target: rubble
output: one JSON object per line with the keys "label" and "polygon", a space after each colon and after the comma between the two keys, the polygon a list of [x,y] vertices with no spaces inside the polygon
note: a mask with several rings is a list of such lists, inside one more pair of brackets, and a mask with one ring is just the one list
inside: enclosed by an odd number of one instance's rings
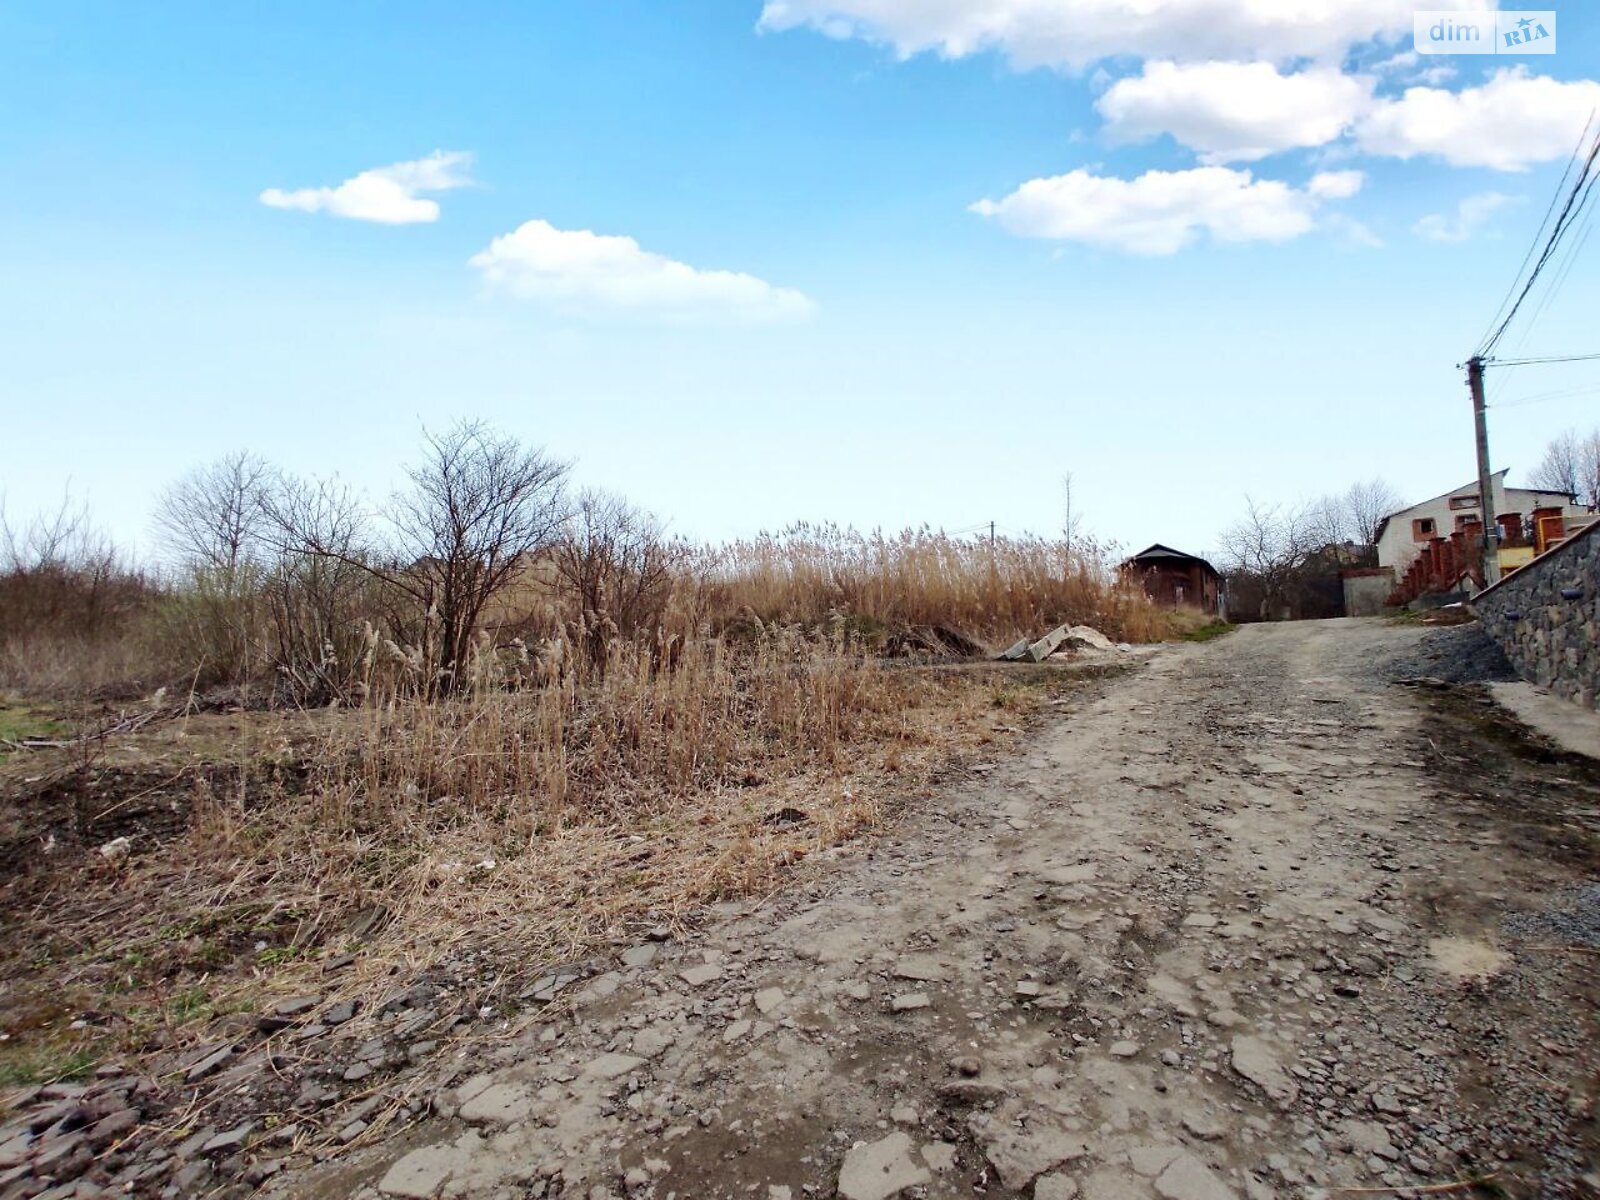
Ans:
{"label": "rubble", "polygon": [[1061,625],[1036,640],[1030,641],[1026,639],[1019,641],[997,656],[997,661],[1029,662],[1040,663],[1051,657],[1075,653],[1087,650],[1099,652],[1126,652],[1130,647],[1125,643],[1115,643],[1095,628],[1085,625]]}

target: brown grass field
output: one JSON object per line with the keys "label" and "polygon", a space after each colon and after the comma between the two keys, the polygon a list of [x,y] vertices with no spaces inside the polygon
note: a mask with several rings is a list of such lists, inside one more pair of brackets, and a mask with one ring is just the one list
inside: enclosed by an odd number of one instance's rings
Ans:
{"label": "brown grass field", "polygon": [[[1118,583],[1099,558],[1043,540],[968,543],[921,531],[890,538],[804,531],[681,555],[647,630],[612,628],[596,643],[549,571],[529,570],[502,596],[480,636],[469,683],[449,697],[430,694],[414,651],[378,634],[370,618],[351,634],[347,702],[297,707],[248,676],[202,685],[210,639],[195,634],[197,608],[249,638],[256,602],[219,615],[204,596],[147,584],[121,614],[77,631],[40,623],[0,640],[6,694],[0,726],[0,1087],[74,1079],[109,1063],[146,1072],[180,1104],[182,1071],[196,1049],[248,1029],[277,998],[317,991],[328,964],[353,954],[339,993],[373,1001],[411,978],[455,979],[463,1011],[514,1015],[529,978],[659,928],[692,925],[720,901],[768,894],[842,842],[876,828],[954,769],[1011,741],[1042,704],[1068,702],[1085,676],[1060,668],[884,658],[896,631],[920,625],[957,629],[993,647],[1071,620],[1135,641],[1181,636],[1204,623],[1195,615],[1163,612]],[[193,1126],[174,1106],[166,1136]]]}

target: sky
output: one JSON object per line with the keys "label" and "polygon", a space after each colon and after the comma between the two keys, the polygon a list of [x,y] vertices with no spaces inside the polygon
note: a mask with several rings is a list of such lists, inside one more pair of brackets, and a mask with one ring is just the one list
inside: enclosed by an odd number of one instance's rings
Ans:
{"label": "sky", "polygon": [[[13,521],[71,495],[123,544],[153,554],[150,514],[160,490],[194,466],[245,448],[302,475],[338,475],[382,505],[425,431],[477,417],[574,463],[575,480],[622,493],[689,537],[722,540],[802,522],[1059,532],[1067,479],[1083,530],[1134,551],[1153,541],[1204,552],[1251,498],[1290,505],[1377,476],[1419,501],[1475,475],[1472,415],[1462,370],[1515,277],[1588,118],[1600,104],[1600,5],[1557,9],[1552,54],[1417,54],[1412,5],[1380,0],[613,0],[602,3],[11,3],[0,13],[0,488]],[[1520,480],[1556,432],[1600,424],[1600,362],[1489,370],[1493,464]],[[1599,351],[1600,245],[1578,256],[1548,304],[1521,313],[1500,355]]]}

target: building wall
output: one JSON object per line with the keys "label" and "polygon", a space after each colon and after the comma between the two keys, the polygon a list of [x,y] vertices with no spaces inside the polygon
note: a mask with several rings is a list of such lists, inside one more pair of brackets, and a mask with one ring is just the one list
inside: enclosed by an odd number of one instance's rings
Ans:
{"label": "building wall", "polygon": [[[1443,496],[1392,515],[1377,544],[1379,565],[1395,568],[1396,576],[1401,576],[1417,556],[1422,544],[1415,540],[1413,525],[1414,520],[1432,520],[1437,535],[1447,537],[1455,530],[1457,517],[1468,516],[1482,519],[1479,505],[1451,508],[1451,498],[1477,498],[1478,486],[1474,483]],[[1584,516],[1585,509],[1564,503],[1564,498],[1558,494],[1503,487],[1503,475],[1495,478],[1492,488],[1496,516],[1512,512],[1520,513],[1526,520],[1536,507],[1561,507],[1565,516]]]}
{"label": "building wall", "polygon": [[1199,565],[1165,564],[1134,565],[1146,594],[1158,603],[1170,607],[1184,606],[1197,608],[1213,613],[1218,611],[1218,576]]}
{"label": "building wall", "polygon": [[1600,691],[1600,527],[1597,523],[1475,597],[1472,603],[1486,632],[1498,642],[1515,668],[1529,681],[1593,709]]}
{"label": "building wall", "polygon": [[1387,599],[1394,588],[1395,577],[1393,570],[1389,568],[1347,570],[1343,576],[1344,600],[1344,615],[1354,617],[1377,615],[1385,610]]}

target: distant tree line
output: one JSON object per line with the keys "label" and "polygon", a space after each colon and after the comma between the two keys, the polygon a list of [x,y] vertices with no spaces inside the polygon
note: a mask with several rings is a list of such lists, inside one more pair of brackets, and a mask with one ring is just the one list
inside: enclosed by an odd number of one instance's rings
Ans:
{"label": "distant tree line", "polygon": [[1219,538],[1219,566],[1227,576],[1231,613],[1244,613],[1265,619],[1286,613],[1294,615],[1318,598],[1314,595],[1326,579],[1349,567],[1376,565],[1374,547],[1383,519],[1404,505],[1396,489],[1379,478],[1353,484],[1345,491],[1296,505],[1264,505],[1247,496],[1244,515],[1224,529]]}
{"label": "distant tree line", "polygon": [[1591,509],[1600,507],[1600,428],[1584,434],[1569,430],[1552,439],[1547,446],[1543,457],[1530,475],[1530,483],[1534,488],[1571,493],[1578,503]]}
{"label": "distant tree line", "polygon": [[422,452],[388,502],[373,506],[338,480],[300,479],[247,452],[232,453],[184,476],[161,493],[154,521],[166,567],[158,576],[131,565],[70,505],[21,529],[0,517],[0,630],[8,676],[72,643],[103,658],[108,643],[147,651],[151,661],[193,663],[191,686],[264,686],[284,703],[359,702],[376,675],[405,675],[414,691],[444,696],[465,687],[482,659],[509,645],[534,661],[541,637],[582,657],[561,668],[603,672],[612,639],[653,636],[665,611],[673,565],[688,553],[651,515],[605,492],[572,490],[569,464],[474,421],[424,436]]}

